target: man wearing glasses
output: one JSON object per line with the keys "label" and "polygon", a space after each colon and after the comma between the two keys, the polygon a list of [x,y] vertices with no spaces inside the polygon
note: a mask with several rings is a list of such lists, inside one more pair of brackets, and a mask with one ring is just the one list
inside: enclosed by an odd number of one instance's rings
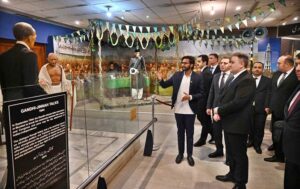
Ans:
{"label": "man wearing glasses", "polygon": [[175,73],[171,78],[166,81],[162,80],[162,74],[158,71],[157,75],[160,85],[164,88],[168,87],[173,86],[172,102],[172,109],[174,106],[175,116],[177,126],[178,148],[179,152],[175,161],[178,165],[183,159],[184,155],[185,137],[185,132],[187,139],[187,158],[189,166],[194,166],[194,161],[192,156],[193,152],[193,140],[194,128],[195,116],[199,108],[197,106],[199,98],[203,98],[204,93],[203,90],[203,82],[199,75],[193,72],[195,61],[194,57],[190,56],[185,56],[181,59],[182,67],[182,71]]}

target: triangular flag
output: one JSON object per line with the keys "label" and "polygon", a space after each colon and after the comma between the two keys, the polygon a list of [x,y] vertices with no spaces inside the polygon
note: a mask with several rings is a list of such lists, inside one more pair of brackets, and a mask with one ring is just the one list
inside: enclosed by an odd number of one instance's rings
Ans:
{"label": "triangular flag", "polygon": [[155,34],[157,32],[158,28],[155,26],[153,27]]}
{"label": "triangular flag", "polygon": [[78,33],[76,34],[80,35],[80,31],[79,30],[75,32]]}
{"label": "triangular flag", "polygon": [[106,29],[109,30],[110,30],[110,26],[109,22],[106,22]]}
{"label": "triangular flag", "polygon": [[230,22],[230,17],[226,17],[225,19],[229,24]]}
{"label": "triangular flag", "polygon": [[169,26],[169,28],[172,34],[173,32],[174,34],[174,26]]}
{"label": "triangular flag", "polygon": [[139,26],[140,33],[143,33],[143,26]]}
{"label": "triangular flag", "polygon": [[214,29],[214,32],[216,36],[217,34],[217,29]]}
{"label": "triangular flag", "polygon": [[238,30],[239,30],[240,27],[240,23],[238,21],[235,25]]}
{"label": "triangular flag", "polygon": [[114,22],[112,25],[112,31],[113,33],[116,32],[116,27]]}
{"label": "triangular flag", "polygon": [[257,21],[257,17],[256,16],[252,16],[251,18],[255,23]]}
{"label": "triangular flag", "polygon": [[201,32],[201,37],[205,36],[204,35],[204,29],[202,29]]}
{"label": "triangular flag", "polygon": [[274,3],[269,3],[271,4],[268,4],[269,9],[272,13],[273,12],[276,10],[275,5]]}
{"label": "triangular flag", "polygon": [[122,24],[118,24],[119,30],[120,31],[122,31]]}
{"label": "triangular flag", "polygon": [[284,6],[286,6],[286,4],[285,0],[279,0],[279,3]]}
{"label": "triangular flag", "polygon": [[221,32],[224,34],[224,27],[222,27],[224,26],[220,27]]}
{"label": "triangular flag", "polygon": [[136,31],[136,26],[132,26],[134,34]]}
{"label": "triangular flag", "polygon": [[227,27],[232,33],[232,25],[228,25]]}
{"label": "triangular flag", "polygon": [[162,26],[161,28],[162,32],[166,32],[166,30],[165,26]]}
{"label": "triangular flag", "polygon": [[248,26],[247,21],[247,19],[245,19],[242,21],[245,26],[247,27]]}
{"label": "triangular flag", "polygon": [[129,25],[125,25],[127,33],[129,30]]}
{"label": "triangular flag", "polygon": [[147,26],[146,28],[148,33],[150,33],[150,26]]}

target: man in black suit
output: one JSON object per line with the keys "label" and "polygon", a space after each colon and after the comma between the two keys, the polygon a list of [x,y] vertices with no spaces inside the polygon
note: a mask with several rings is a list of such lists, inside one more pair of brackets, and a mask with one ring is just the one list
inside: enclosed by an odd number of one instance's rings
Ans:
{"label": "man in black suit", "polygon": [[[272,127],[276,121],[284,120],[284,107],[289,98],[294,90],[298,84],[298,82],[295,71],[293,58],[290,56],[281,56],[278,61],[278,71],[273,75],[272,80],[272,90],[270,104],[270,108],[272,113],[271,122],[271,131],[273,131]],[[272,133],[272,137],[275,153],[272,157],[263,159],[266,161],[271,162],[284,162],[284,154],[282,148],[282,138],[277,142],[274,141],[274,136]]]}
{"label": "man in black suit", "polygon": [[247,146],[248,147],[254,146],[256,153],[260,154],[262,153],[261,146],[263,139],[264,135],[264,131],[266,119],[268,113],[270,94],[271,96],[271,79],[268,78],[264,76],[263,75],[264,64],[260,62],[255,62],[253,65],[252,69],[252,73],[253,77],[255,80],[256,84],[255,97],[253,103],[253,123],[251,127]]}
{"label": "man in black suit", "polygon": [[[220,62],[220,68],[221,72],[214,75],[207,102],[206,111],[207,115],[212,115],[212,109],[219,106],[219,95],[221,90],[225,87],[225,83],[233,77],[231,73],[230,72],[230,58],[226,57],[223,57]],[[214,120],[213,125],[213,130],[216,148],[216,151],[210,154],[209,155],[210,158],[221,157],[224,155],[223,149],[222,136],[222,129],[221,122],[215,122]]]}
{"label": "man in black suit", "polygon": [[252,76],[246,70],[249,60],[247,55],[240,53],[234,53],[231,58],[231,73],[233,74],[233,78],[223,90],[220,95],[220,103],[218,107],[214,108],[213,112],[214,114],[214,121],[221,121],[221,124],[224,130],[225,138],[226,150],[228,158],[230,170],[226,175],[220,175],[216,176],[216,179],[224,182],[231,181],[235,183],[234,189],[245,189],[248,181],[248,168],[247,145],[247,137],[250,129],[252,116],[251,117],[252,109],[252,103],[254,98],[255,86],[255,82]]}
{"label": "man in black suit", "polygon": [[300,86],[300,53],[296,55],[296,74],[298,81],[298,85],[290,97],[285,106],[284,111],[285,123],[283,135],[283,149],[286,157],[285,162],[286,162],[285,166],[284,185],[284,189],[291,189],[300,188],[300,147],[299,149],[300,143]]}
{"label": "man in black suit", "polygon": [[193,138],[194,130],[195,114],[198,110],[198,100],[204,96],[203,87],[203,82],[199,75],[192,71],[195,63],[194,57],[190,56],[185,56],[181,59],[182,67],[183,71],[175,73],[171,78],[166,81],[162,80],[162,73],[157,73],[158,80],[160,80],[160,85],[164,88],[168,87],[173,86],[172,102],[172,108],[174,107],[175,111],[175,115],[178,131],[177,130],[178,142],[178,147],[179,153],[176,158],[175,163],[179,164],[183,159],[185,139],[185,132],[187,137],[187,159],[190,166],[194,166],[194,161],[192,156],[193,152]]}
{"label": "man in black suit", "polygon": [[[38,86],[38,76],[37,57],[35,53],[31,50],[34,46],[36,38],[36,33],[34,28],[28,23],[21,22],[14,25],[13,32],[15,37],[17,41],[15,46],[7,51],[0,55],[0,82],[2,90],[3,96],[3,102],[11,100],[20,99],[27,97],[45,94],[44,90]],[[8,174],[6,188],[12,188],[12,176],[10,145],[5,145],[7,146]],[[6,140],[7,144],[9,144],[10,138],[8,130],[7,125],[5,125],[6,135]]]}
{"label": "man in black suit", "polygon": [[215,75],[215,74],[220,73],[220,68],[218,62],[219,64],[218,60],[219,62],[218,58],[219,59],[218,55],[216,53],[213,53],[209,54],[209,63],[208,61],[209,68],[212,74]]}
{"label": "man in black suit", "polygon": [[212,142],[213,138],[212,129],[212,124],[210,116],[206,114],[206,106],[208,95],[210,89],[212,78],[212,74],[210,71],[208,65],[207,67],[208,61],[208,56],[206,55],[201,55],[196,59],[196,63],[199,67],[201,69],[200,76],[203,80],[204,92],[205,95],[204,98],[199,99],[197,118],[201,124],[202,125],[202,129],[199,140],[194,144],[195,147],[199,147],[206,144],[206,140],[209,133],[211,136],[211,138],[209,142]]}

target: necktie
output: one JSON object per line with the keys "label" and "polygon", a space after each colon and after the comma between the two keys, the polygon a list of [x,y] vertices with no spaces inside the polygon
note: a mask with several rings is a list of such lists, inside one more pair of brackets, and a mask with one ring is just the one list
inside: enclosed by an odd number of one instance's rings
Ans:
{"label": "necktie", "polygon": [[286,73],[283,73],[283,76],[280,80],[278,84],[278,87],[282,84],[285,79]]}
{"label": "necktie", "polygon": [[210,72],[213,73],[213,67],[210,67]]}
{"label": "necktie", "polygon": [[226,73],[222,73],[222,75],[220,85],[220,89],[224,87],[225,83],[225,77]]}
{"label": "necktie", "polygon": [[259,78],[255,77],[254,77],[256,85],[256,89],[258,86],[257,79]]}
{"label": "necktie", "polygon": [[299,90],[296,94],[296,97],[293,98],[297,98],[292,102],[290,103],[292,103],[289,108],[288,110],[288,114],[290,114],[296,106],[297,104],[300,100],[300,93]]}

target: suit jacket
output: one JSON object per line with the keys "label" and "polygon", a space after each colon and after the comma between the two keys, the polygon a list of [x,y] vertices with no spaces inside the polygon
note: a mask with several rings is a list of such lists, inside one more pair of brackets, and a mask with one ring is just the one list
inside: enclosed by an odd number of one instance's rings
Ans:
{"label": "suit jacket", "polygon": [[218,65],[212,74],[214,75],[220,73],[221,72],[220,67],[219,65]]}
{"label": "suit jacket", "polygon": [[279,119],[284,119],[284,107],[287,101],[299,82],[297,78],[295,72],[295,68],[290,74],[288,77],[286,77],[282,84],[278,87],[277,86],[277,82],[279,78],[282,73],[278,71],[274,73],[273,77],[272,78],[272,91],[270,103],[270,106],[272,113],[275,116]]}
{"label": "suit jacket", "polygon": [[[204,93],[203,84],[202,78],[197,74],[198,73],[192,72],[191,77],[189,92],[189,95],[192,95],[192,100],[189,101],[189,105],[192,111],[196,114],[199,110],[198,105],[198,101],[199,99],[204,97]],[[165,88],[172,86],[173,86],[172,101],[172,108],[173,108],[177,99],[177,96],[180,86],[184,73],[184,71],[180,71],[182,72],[176,72],[170,79],[166,80],[167,81],[162,80],[159,82],[162,87]]]}
{"label": "suit jacket", "polygon": [[207,100],[213,77],[213,76],[208,67],[207,67],[199,74],[201,78],[201,79],[203,82],[203,87],[204,91],[203,89],[204,94],[203,98],[200,98],[198,102],[199,110],[201,112],[205,111],[206,109]]}
{"label": "suit jacket", "polygon": [[2,90],[3,96],[4,101],[16,99],[21,99],[21,98],[45,94],[44,90],[38,85],[38,76],[37,57],[35,53],[27,48],[21,44],[17,44],[7,51],[0,55],[0,82]]}
{"label": "suit jacket", "polygon": [[251,122],[252,116],[252,105],[254,97],[255,89],[255,82],[252,76],[246,71],[245,71],[236,78],[226,87],[222,91],[220,95],[220,104],[218,110],[219,116],[220,114],[222,126],[225,132],[236,134],[248,134],[252,121]]}
{"label": "suit jacket", "polygon": [[271,95],[271,79],[264,76],[261,76],[260,82],[259,83],[255,91],[255,95],[254,99],[255,105],[255,112],[260,113],[266,113],[264,109],[269,107],[269,103]]}
{"label": "suit jacket", "polygon": [[284,109],[284,114],[286,125],[284,126],[283,137],[283,149],[287,160],[296,164],[300,165],[300,147],[299,149],[300,143],[300,102],[298,102],[293,110],[289,115],[288,112],[288,108],[293,98],[300,89],[300,85],[299,83],[296,89],[290,97],[287,102]]}
{"label": "suit jacket", "polygon": [[[214,75],[213,78],[209,93],[207,101],[207,105],[206,108],[209,109],[217,107],[219,104],[219,100],[221,89],[219,87],[219,80],[221,76],[221,72],[219,73]],[[227,78],[226,83],[231,80],[232,76],[233,77],[231,73]]]}

